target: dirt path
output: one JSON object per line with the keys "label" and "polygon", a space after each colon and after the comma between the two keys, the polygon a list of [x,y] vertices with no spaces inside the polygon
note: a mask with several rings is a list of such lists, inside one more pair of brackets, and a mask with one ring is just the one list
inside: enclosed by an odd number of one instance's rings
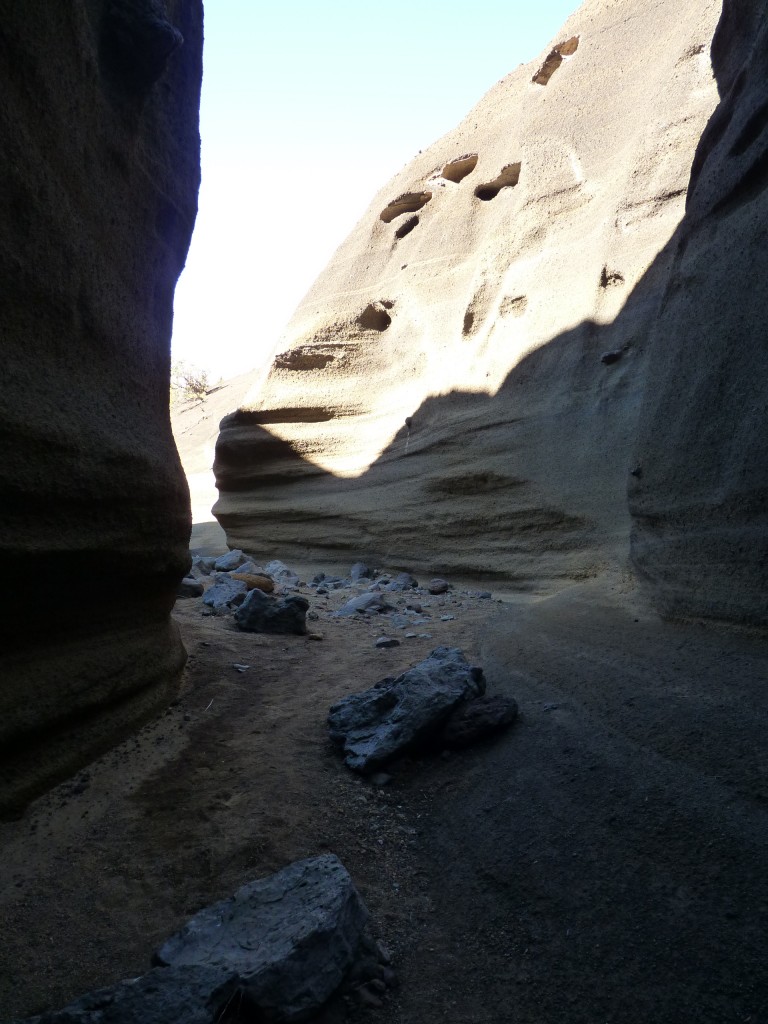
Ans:
{"label": "dirt path", "polygon": [[[63,1005],[82,991],[145,971],[151,950],[196,910],[294,859],[329,850],[339,854],[362,892],[380,936],[393,952],[402,988],[363,1016],[373,1024],[427,1024],[450,1019],[466,1024],[619,1024],[705,1024],[768,1021],[768,880],[764,867],[768,836],[768,762],[765,755],[767,657],[765,640],[660,624],[631,604],[631,596],[592,584],[544,601],[499,605],[458,596],[461,604],[431,607],[430,639],[403,639],[399,648],[377,651],[372,645],[382,630],[373,623],[327,617],[338,597],[313,601],[323,641],[238,633],[228,620],[202,617],[199,601],[178,602],[176,614],[191,656],[181,700],[162,719],[35,804],[21,822],[0,825],[2,964],[0,975],[0,1019]],[[491,688],[517,697],[522,719],[504,738],[461,754],[406,763],[385,788],[364,783],[344,768],[325,737],[324,714],[337,698],[417,661],[441,642],[456,645],[485,664]]]}

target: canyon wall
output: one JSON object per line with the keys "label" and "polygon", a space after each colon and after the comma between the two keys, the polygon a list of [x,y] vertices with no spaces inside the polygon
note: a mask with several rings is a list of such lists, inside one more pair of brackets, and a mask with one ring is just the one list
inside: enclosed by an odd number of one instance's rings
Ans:
{"label": "canyon wall", "polygon": [[265,383],[257,382],[239,409],[222,422],[215,465],[220,498],[214,510],[233,545],[282,557],[357,558],[457,574],[497,576],[522,587],[546,590],[627,560],[631,524],[626,491],[634,469],[638,416],[648,382],[648,339],[664,294],[696,145],[718,99],[708,51],[720,10],[716,1],[587,0],[537,60],[514,71],[492,88],[457,128],[420,154],[382,190],[296,311]]}
{"label": "canyon wall", "polygon": [[713,65],[723,99],[703,135],[694,160],[686,211],[660,313],[649,338],[647,387],[640,420],[636,459],[639,469],[630,486],[630,509],[634,518],[632,557],[656,602],[666,614],[722,619],[765,626],[768,620],[768,14],[761,0],[726,3],[712,48]]}
{"label": "canyon wall", "polygon": [[169,355],[174,286],[185,260],[195,218],[199,177],[198,118],[202,44],[202,0],[77,0],[64,4],[0,2],[0,32],[3,83],[0,209],[0,266],[3,398],[0,408],[0,550],[6,575],[0,694],[0,810],[13,813],[43,787],[82,764],[155,712],[175,692],[186,655],[169,616],[178,582],[188,564],[189,499],[170,431],[168,405]]}

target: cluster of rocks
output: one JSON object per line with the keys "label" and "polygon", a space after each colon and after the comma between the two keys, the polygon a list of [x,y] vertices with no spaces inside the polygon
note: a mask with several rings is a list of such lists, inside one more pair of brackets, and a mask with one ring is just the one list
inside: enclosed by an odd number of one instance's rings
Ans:
{"label": "cluster of rocks", "polygon": [[343,865],[335,855],[328,854],[296,862],[272,876],[245,884],[232,897],[200,911],[152,955],[153,968],[145,974],[83,996],[65,1009],[28,1019],[24,1024],[167,1024],[178,1021],[187,1024],[209,1024],[213,1021],[267,1021],[285,1024],[314,1020],[332,999],[341,998],[375,1006],[387,989],[397,984],[388,953],[372,936],[369,914]]}
{"label": "cluster of rocks", "polygon": [[[308,583],[279,559],[260,566],[241,550],[233,550],[218,558],[199,556],[195,558],[190,573],[180,584],[178,596],[182,598],[202,598],[205,615],[232,616],[239,629],[253,632],[307,634],[306,619],[317,620],[318,611],[309,611],[309,602],[298,591],[302,590],[321,599],[347,597],[336,609],[321,608],[336,617],[366,620],[375,616],[392,631],[402,630],[406,639],[431,639],[431,634],[412,630],[428,626],[432,619],[433,598],[446,613],[439,616],[444,622],[456,618],[449,606],[461,607],[462,599],[491,600],[491,591],[466,591],[458,596],[450,583],[442,578],[432,579],[423,587],[410,572],[388,573],[373,569],[361,562],[354,563],[346,577],[318,572]],[[399,646],[401,641],[395,637],[383,635],[375,641],[375,647],[381,649]]]}
{"label": "cluster of rocks", "polygon": [[507,728],[516,720],[518,709],[515,700],[500,695],[485,696],[486,682],[482,669],[467,662],[458,648],[438,647],[423,661],[395,677],[386,677],[369,689],[346,697],[331,707],[327,718],[331,740],[342,749],[347,766],[362,774],[373,774],[405,754],[421,753],[430,749],[462,748]]}
{"label": "cluster of rocks", "polygon": [[218,558],[198,556],[194,559],[190,574],[180,584],[178,597],[203,598],[204,614],[223,616],[232,614],[237,627],[248,632],[303,634],[307,633],[306,620],[309,602],[297,594],[274,595],[276,584],[283,590],[297,589],[301,582],[297,575],[277,559],[261,567],[240,550],[233,550]]}

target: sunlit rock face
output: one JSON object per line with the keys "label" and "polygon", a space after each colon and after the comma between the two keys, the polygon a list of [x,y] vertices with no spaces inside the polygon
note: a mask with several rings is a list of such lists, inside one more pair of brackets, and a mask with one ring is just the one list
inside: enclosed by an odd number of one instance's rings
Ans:
{"label": "sunlit rock face", "polygon": [[609,562],[626,561],[631,523],[627,503],[637,419],[648,372],[648,335],[659,311],[696,145],[718,98],[708,51],[720,9],[716,1],[587,0],[540,56],[499,82],[457,128],[419,155],[381,191],[300,306],[289,325],[269,375],[222,424],[215,467],[221,496],[214,510],[232,543],[256,552],[366,558],[443,572],[497,575],[538,590],[594,574]]}
{"label": "sunlit rock face", "polygon": [[634,516],[633,558],[655,599],[668,615],[726,619],[758,625],[768,625],[768,56],[768,15],[762,0],[727,1],[711,52],[722,99],[703,136],[695,157],[687,207],[661,311],[649,343],[649,386],[641,417],[637,455],[638,472],[630,489],[630,506]]}
{"label": "sunlit rock face", "polygon": [[169,349],[174,286],[184,261],[194,223],[199,175],[198,107],[201,75],[202,5],[198,0],[74,0],[65,4],[2,4],[2,156],[0,198],[0,333],[2,337],[3,391],[0,407],[0,545],[5,582],[0,683],[0,810],[13,811],[53,780],[87,761],[161,706],[177,686],[186,655],[169,617],[177,582],[188,563],[189,502],[170,432],[168,408]]}

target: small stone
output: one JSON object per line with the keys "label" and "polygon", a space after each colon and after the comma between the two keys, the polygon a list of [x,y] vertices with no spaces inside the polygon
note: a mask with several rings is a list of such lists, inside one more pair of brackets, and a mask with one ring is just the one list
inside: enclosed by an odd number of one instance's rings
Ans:
{"label": "small stone", "polygon": [[368,592],[352,598],[343,605],[335,614],[341,617],[351,616],[360,613],[375,613],[382,612],[392,609],[381,594]]}
{"label": "small stone", "polygon": [[406,632],[404,635],[406,639],[411,639],[416,638],[417,634],[413,632]]}
{"label": "small stone", "polygon": [[232,667],[241,673],[246,671],[252,666],[244,664],[233,663]]}
{"label": "small stone", "polygon": [[396,639],[385,636],[383,636],[376,640],[375,647],[379,649],[392,648],[400,645],[400,641]]}
{"label": "small stone", "polygon": [[214,563],[214,569],[218,572],[230,572],[235,570],[247,560],[247,557],[242,550],[235,549],[216,559]]}
{"label": "small stone", "polygon": [[315,641],[320,641],[324,640],[323,634],[313,632],[308,634],[308,639]]}
{"label": "small stone", "polygon": [[446,580],[437,578],[432,580],[431,580],[428,586],[429,593],[433,595],[438,595],[446,593],[449,589],[450,585]]}
{"label": "small stone", "polygon": [[451,614],[447,614],[440,617],[441,621],[448,621],[455,620],[455,616]]}
{"label": "small stone", "polygon": [[182,598],[196,598],[202,596],[204,592],[204,588],[203,584],[191,577],[185,577],[179,584],[177,590],[177,597]]}
{"label": "small stone", "polygon": [[238,571],[229,574],[232,579],[239,580],[245,583],[248,590],[258,589],[266,593],[272,593],[274,590],[274,581],[265,575],[242,572]]}
{"label": "small stone", "polygon": [[370,578],[373,574],[371,569],[364,562],[357,562],[350,568],[350,576],[353,581],[357,581],[364,578]]}
{"label": "small stone", "polygon": [[421,633],[417,635],[419,639],[432,639],[432,634],[426,633]]}
{"label": "small stone", "polygon": [[423,610],[422,605],[417,602],[406,602],[406,610],[409,610],[418,614],[422,613]]}

